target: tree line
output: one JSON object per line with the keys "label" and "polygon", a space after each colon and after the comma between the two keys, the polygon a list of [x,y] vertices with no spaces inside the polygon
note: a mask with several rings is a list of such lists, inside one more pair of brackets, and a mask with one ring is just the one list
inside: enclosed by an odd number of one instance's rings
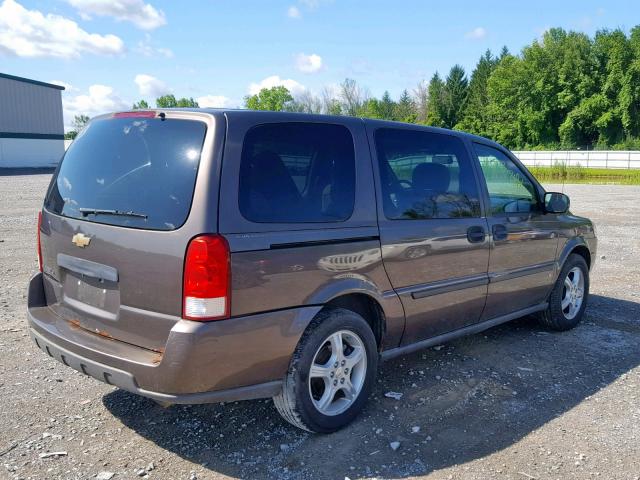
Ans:
{"label": "tree line", "polygon": [[[480,58],[469,77],[461,65],[454,65],[443,78],[437,71],[428,82],[421,82],[411,91],[405,89],[396,100],[387,91],[379,98],[370,95],[369,91],[354,80],[347,78],[337,88],[324,88],[318,95],[306,90],[296,96],[283,86],[275,86],[244,98],[244,106],[248,109],[345,115],[399,121],[462,130],[492,139],[512,149],[574,149],[578,148],[617,149],[640,149],[640,26],[635,26],[628,34],[620,29],[599,31],[592,37],[582,33],[553,28],[527,46],[518,54],[511,54],[505,46],[497,56],[488,50]],[[173,95],[165,95],[155,100],[158,108],[199,107],[193,98],[177,98]],[[79,130],[89,117],[77,116],[75,132]],[[132,105],[134,109],[151,107],[144,99]]]}
{"label": "tree line", "polygon": [[512,149],[560,149],[593,148],[640,149],[640,26],[635,26],[628,35],[620,29],[598,31],[592,38],[585,34],[556,28],[548,30],[540,40],[535,40],[515,56],[505,48],[496,57],[489,51],[481,56],[469,78],[461,65],[454,65],[443,79],[437,71],[428,83],[422,82],[411,92],[405,89],[396,101],[386,91],[380,99],[373,97],[352,79],[346,79],[336,91],[325,89],[318,96],[307,91],[295,97],[284,87],[274,87],[245,98],[246,108],[347,115],[407,122],[461,130],[494,139]]}

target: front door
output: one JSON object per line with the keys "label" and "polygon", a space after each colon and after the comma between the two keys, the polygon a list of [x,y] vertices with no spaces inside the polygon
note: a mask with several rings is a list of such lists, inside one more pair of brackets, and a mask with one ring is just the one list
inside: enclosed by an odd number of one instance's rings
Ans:
{"label": "front door", "polygon": [[484,144],[473,143],[486,182],[489,210],[488,219],[492,240],[489,268],[489,288],[486,308],[482,319],[490,319],[540,304],[546,299],[555,278],[555,260],[558,243],[557,226],[554,215],[545,215],[540,199],[539,188],[521,166],[504,151]]}
{"label": "front door", "polygon": [[369,126],[370,141],[375,145],[377,165],[379,226],[384,265],[393,287],[400,297],[405,310],[406,322],[402,343],[407,344],[461,328],[478,321],[485,304],[488,280],[489,241],[486,219],[482,217],[477,173],[464,142],[457,136],[409,128],[372,128],[373,121]]}

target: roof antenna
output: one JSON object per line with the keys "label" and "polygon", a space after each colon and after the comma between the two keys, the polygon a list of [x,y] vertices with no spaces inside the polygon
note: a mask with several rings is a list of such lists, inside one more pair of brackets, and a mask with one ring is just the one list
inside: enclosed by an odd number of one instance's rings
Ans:
{"label": "roof antenna", "polygon": [[163,121],[165,120],[166,114],[164,112],[160,112],[158,115],[161,119]]}

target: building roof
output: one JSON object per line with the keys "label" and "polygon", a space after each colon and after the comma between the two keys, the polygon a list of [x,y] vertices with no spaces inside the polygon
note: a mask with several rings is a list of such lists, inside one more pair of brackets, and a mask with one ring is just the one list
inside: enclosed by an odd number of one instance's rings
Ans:
{"label": "building roof", "polygon": [[0,73],[0,78],[4,78],[21,82],[55,89],[60,90],[65,90],[65,87],[62,86],[26,78],[7,74],[3,73]]}

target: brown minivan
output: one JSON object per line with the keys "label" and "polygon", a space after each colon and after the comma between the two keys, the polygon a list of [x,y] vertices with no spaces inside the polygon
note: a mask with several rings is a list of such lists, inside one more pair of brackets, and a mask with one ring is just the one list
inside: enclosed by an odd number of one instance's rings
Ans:
{"label": "brown minivan", "polygon": [[115,113],[94,118],[72,143],[54,175],[39,218],[38,249],[41,271],[29,282],[28,317],[31,335],[39,348],[66,365],[102,381],[164,403],[202,403],[273,397],[276,408],[292,424],[310,431],[331,432],[345,425],[359,413],[372,389],[379,361],[479,331],[534,312],[546,326],[561,331],[577,325],[585,310],[596,243],[593,223],[570,213],[568,197],[546,191],[508,150],[489,140],[463,133],[414,125],[346,117],[246,111],[161,109]]}

